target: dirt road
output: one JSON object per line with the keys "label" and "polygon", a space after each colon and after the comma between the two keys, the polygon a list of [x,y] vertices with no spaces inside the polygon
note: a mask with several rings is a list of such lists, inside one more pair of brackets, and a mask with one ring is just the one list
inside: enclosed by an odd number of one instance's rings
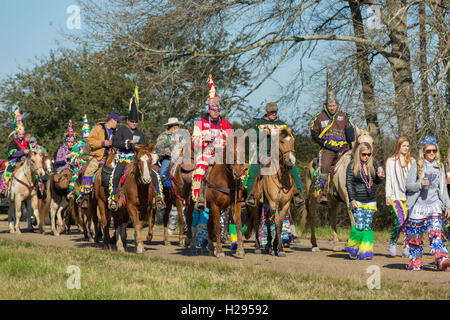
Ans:
{"label": "dirt road", "polygon": [[[190,262],[205,262],[232,265],[236,265],[282,271],[292,273],[310,273],[331,275],[336,277],[358,279],[365,282],[372,274],[367,272],[369,267],[373,265],[378,266],[381,272],[381,286],[383,281],[396,282],[425,283],[431,286],[441,286],[447,290],[450,288],[450,269],[445,272],[437,271],[433,263],[432,256],[425,254],[424,259],[424,270],[420,272],[413,272],[404,270],[409,260],[401,257],[388,257],[388,244],[375,244],[375,256],[373,260],[365,261],[354,261],[349,259],[344,251],[335,252],[331,250],[332,245],[325,241],[317,241],[322,251],[313,253],[308,240],[301,240],[300,245],[286,250],[288,255],[283,258],[263,254],[259,255],[255,254],[253,248],[253,241],[245,241],[246,254],[243,260],[232,255],[229,245],[224,245],[226,257],[219,259],[210,256],[206,253],[193,255],[189,249],[177,246],[177,239],[174,235],[170,237],[172,245],[164,246],[161,231],[156,231],[155,237],[151,243],[145,242],[145,255],[171,260]],[[9,234],[7,222],[3,219],[0,223],[0,238],[13,239],[35,243],[46,246],[59,246],[97,250],[103,250],[101,246],[84,240],[82,234],[75,231],[71,234],[63,234],[57,237],[47,234],[32,233],[26,232],[26,223],[21,221],[22,235]],[[134,252],[133,230],[128,228],[128,251]],[[49,226],[46,226],[46,231],[49,232]],[[428,252],[427,246],[424,252]]]}

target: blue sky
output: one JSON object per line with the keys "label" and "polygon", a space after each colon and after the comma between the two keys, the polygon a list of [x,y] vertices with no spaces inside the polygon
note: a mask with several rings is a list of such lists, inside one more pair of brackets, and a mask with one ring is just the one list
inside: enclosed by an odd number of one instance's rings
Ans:
{"label": "blue sky", "polygon": [[[62,46],[73,48],[73,44],[63,38],[60,31],[75,33],[79,30],[69,30],[66,24],[71,14],[66,13],[69,6],[78,4],[76,0],[16,0],[12,1],[2,0],[0,4],[0,42],[2,46],[0,53],[0,81],[10,74],[14,74],[20,71],[19,66],[23,68],[31,68],[37,62],[37,58],[46,57],[52,49],[58,48],[58,41]],[[285,84],[290,80],[290,75],[298,70],[298,61],[293,61],[282,67],[255,92],[248,99],[250,104],[254,107],[259,107],[263,108],[266,102],[273,101],[279,97],[280,93],[279,83]],[[289,118],[290,113],[302,112],[306,108],[310,107],[307,102],[311,97],[305,96],[298,105],[288,107],[289,112],[280,112],[283,118]],[[311,75],[319,66],[311,65]],[[318,77],[319,82],[322,77]]]}
{"label": "blue sky", "polygon": [[57,41],[66,46],[72,46],[59,34],[59,30],[66,28],[66,22],[70,15],[65,12],[70,5],[76,4],[76,0],[16,0],[12,1],[2,0],[0,6],[0,42],[2,45],[0,52],[0,80],[4,79],[7,74],[14,74],[19,71],[19,66],[27,68],[32,66],[36,61],[36,57],[38,58],[47,56],[50,50],[57,47]]}

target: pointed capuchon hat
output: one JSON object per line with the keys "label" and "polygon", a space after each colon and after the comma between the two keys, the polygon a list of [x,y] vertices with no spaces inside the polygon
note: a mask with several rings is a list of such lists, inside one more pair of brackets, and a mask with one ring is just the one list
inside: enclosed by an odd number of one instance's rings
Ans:
{"label": "pointed capuchon hat", "polygon": [[16,107],[14,111],[14,130],[16,134],[25,133],[25,129],[23,125],[21,116],[20,109],[19,107]]}
{"label": "pointed capuchon hat", "polygon": [[208,105],[208,109],[219,109],[220,111],[220,106],[219,101],[220,103],[220,98],[218,97],[216,92],[214,83],[212,77],[212,75],[209,75],[209,90]]}
{"label": "pointed capuchon hat", "polygon": [[67,132],[65,138],[66,136],[66,142],[74,142],[75,140],[75,138],[73,129],[72,120],[69,120]]}
{"label": "pointed capuchon hat", "polygon": [[83,138],[87,138],[89,136],[91,128],[90,127],[87,117],[86,113],[83,117],[82,135]]}
{"label": "pointed capuchon hat", "polygon": [[327,70],[327,77],[326,100],[326,105],[334,103],[338,104],[337,97],[336,99],[336,94],[331,78],[330,74],[328,71],[328,67]]}
{"label": "pointed capuchon hat", "polygon": [[139,102],[138,87],[136,86],[132,97],[130,100],[129,107],[129,111],[128,120],[131,121],[139,121]]}

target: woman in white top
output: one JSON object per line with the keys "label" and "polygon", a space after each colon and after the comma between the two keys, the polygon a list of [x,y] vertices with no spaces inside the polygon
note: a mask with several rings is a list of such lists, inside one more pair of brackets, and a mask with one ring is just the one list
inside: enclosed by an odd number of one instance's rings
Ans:
{"label": "woman in white top", "polygon": [[[397,242],[400,234],[405,231],[405,225],[408,215],[406,205],[406,190],[405,183],[408,172],[415,160],[410,156],[410,142],[408,138],[402,136],[397,139],[395,150],[391,156],[386,160],[386,203],[393,215],[395,220],[391,234],[389,251],[392,257],[396,255]],[[405,234],[405,245],[403,251],[403,256],[409,256],[408,241]]]}

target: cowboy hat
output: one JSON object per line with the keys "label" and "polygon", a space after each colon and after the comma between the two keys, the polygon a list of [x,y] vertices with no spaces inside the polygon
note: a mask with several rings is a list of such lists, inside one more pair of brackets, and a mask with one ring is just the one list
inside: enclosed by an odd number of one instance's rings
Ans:
{"label": "cowboy hat", "polygon": [[184,125],[184,123],[180,121],[179,122],[177,118],[169,118],[168,121],[168,123],[164,124],[164,126],[168,126],[179,125],[179,126]]}

